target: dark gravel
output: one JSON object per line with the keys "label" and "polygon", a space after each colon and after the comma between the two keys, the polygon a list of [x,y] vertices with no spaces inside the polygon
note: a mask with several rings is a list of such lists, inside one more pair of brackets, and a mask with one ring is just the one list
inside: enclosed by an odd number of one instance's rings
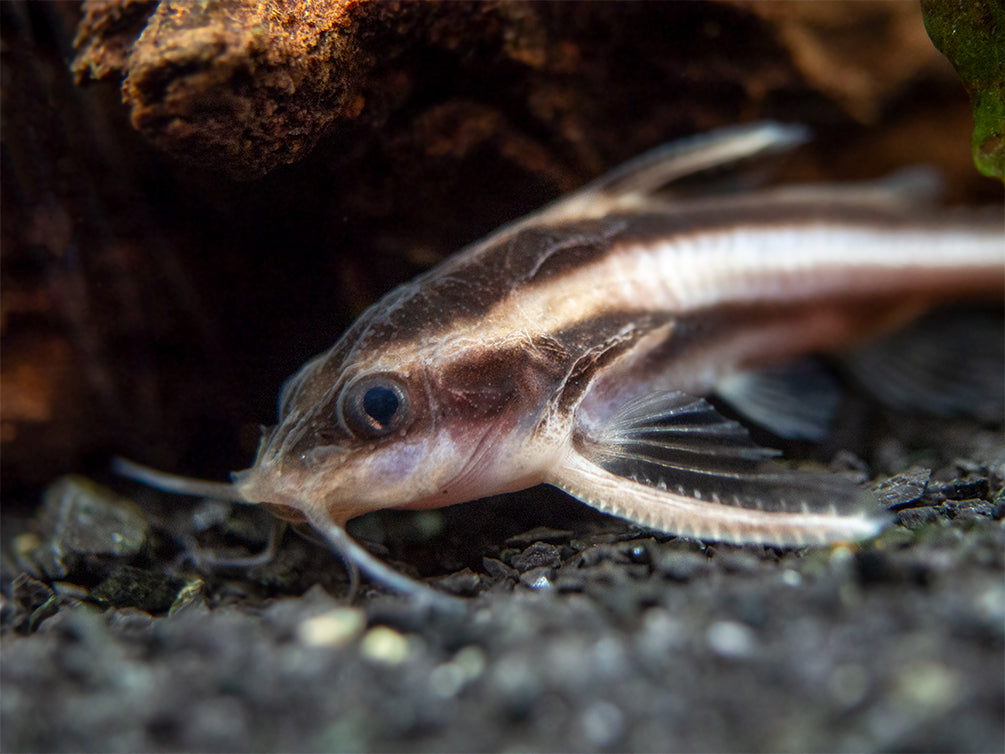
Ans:
{"label": "dark gravel", "polygon": [[[442,589],[471,596],[458,611],[435,611],[367,588],[353,606],[345,600],[347,584],[337,560],[302,539],[287,535],[277,559],[264,567],[197,572],[184,564],[182,541],[188,537],[234,552],[255,550],[266,540],[267,519],[247,510],[230,517],[216,504],[188,506],[143,493],[143,510],[78,481],[56,483],[32,534],[22,534],[8,550],[21,558],[22,568],[5,563],[1,744],[4,751],[470,751],[474,750],[699,751],[1003,751],[1005,572],[1002,477],[1005,448],[1000,432],[967,424],[904,419],[903,431],[878,443],[897,475],[880,477],[882,500],[897,510],[898,524],[861,547],[783,551],[759,547],[708,546],[639,529],[598,515],[545,490],[431,514],[389,514],[360,521],[357,536],[385,539],[383,555],[407,570],[425,570]],[[140,550],[85,535],[69,523],[109,522],[146,538]],[[943,440],[936,448],[915,441],[938,428]],[[512,530],[537,516],[546,526]],[[51,516],[57,502],[64,506],[62,520]]]}

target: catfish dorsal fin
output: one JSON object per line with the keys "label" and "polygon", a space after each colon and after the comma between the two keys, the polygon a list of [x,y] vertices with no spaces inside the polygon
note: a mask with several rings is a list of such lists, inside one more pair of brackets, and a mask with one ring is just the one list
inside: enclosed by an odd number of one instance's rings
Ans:
{"label": "catfish dorsal fin", "polygon": [[677,180],[713,169],[720,168],[754,157],[791,150],[809,140],[809,131],[804,126],[764,122],[719,129],[711,133],[692,136],[655,148],[621,165],[528,217],[537,222],[570,221],[597,217],[621,209],[628,209],[653,193]]}
{"label": "catfish dorsal fin", "polygon": [[621,165],[546,206],[501,227],[487,237],[465,248],[459,255],[489,248],[530,226],[595,219],[620,210],[629,211],[644,204],[653,192],[683,178],[759,156],[791,150],[809,140],[809,130],[802,126],[765,121],[752,124],[718,129],[708,134],[695,135],[657,147]]}

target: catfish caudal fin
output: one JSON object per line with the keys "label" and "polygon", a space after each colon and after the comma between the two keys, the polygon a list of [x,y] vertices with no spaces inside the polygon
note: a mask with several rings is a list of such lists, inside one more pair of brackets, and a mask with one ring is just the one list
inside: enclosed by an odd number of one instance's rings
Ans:
{"label": "catfish caudal fin", "polygon": [[581,428],[562,466],[553,473],[550,482],[596,508],[671,533],[735,543],[759,543],[783,546],[797,546],[866,538],[877,533],[886,522],[873,514],[879,508],[868,493],[849,479],[835,474],[792,470],[773,460],[779,453],[755,445],[742,425],[721,416],[707,401],[678,392],[665,392],[637,400],[599,427]]}

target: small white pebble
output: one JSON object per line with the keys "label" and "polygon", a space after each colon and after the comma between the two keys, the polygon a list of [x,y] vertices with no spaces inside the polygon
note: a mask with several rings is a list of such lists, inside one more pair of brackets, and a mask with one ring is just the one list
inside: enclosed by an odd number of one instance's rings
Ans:
{"label": "small white pebble", "polygon": [[554,587],[550,577],[551,569],[547,567],[534,568],[520,575],[520,582],[531,589],[538,591],[548,590]]}
{"label": "small white pebble", "polygon": [[310,646],[342,647],[362,634],[366,626],[366,616],[363,610],[356,608],[336,608],[320,615],[305,620],[297,626],[297,638],[303,644]]}
{"label": "small white pebble", "polygon": [[409,645],[406,637],[390,628],[383,626],[378,626],[367,631],[362,640],[360,647],[362,655],[367,659],[387,665],[397,665],[404,661],[409,653]]}
{"label": "small white pebble", "polygon": [[827,682],[828,690],[835,701],[840,705],[846,708],[851,708],[863,700],[869,688],[869,674],[863,666],[856,664],[848,664],[836,667],[831,673]]}
{"label": "small white pebble", "polygon": [[898,679],[898,692],[903,699],[922,714],[929,715],[940,714],[952,708],[959,698],[959,694],[963,684],[957,672],[941,663],[927,662],[908,668]]}
{"label": "small white pebble", "polygon": [[1001,622],[1005,620],[1005,587],[1001,584],[993,584],[977,594],[976,598],[974,602],[976,609],[987,618]]}
{"label": "small white pebble", "polygon": [[442,698],[450,698],[457,695],[464,686],[481,675],[485,668],[485,657],[483,651],[475,646],[468,646],[457,652],[453,659],[436,667],[430,675],[430,686],[433,693]]}
{"label": "small white pebble", "polygon": [[748,626],[732,621],[717,621],[709,626],[706,633],[706,640],[711,650],[720,656],[734,658],[747,657],[753,653],[755,646],[755,638],[754,633]]}
{"label": "small white pebble", "polygon": [[782,573],[782,582],[788,586],[795,587],[801,586],[802,581],[802,577],[799,572],[791,569],[785,569]]}
{"label": "small white pebble", "polygon": [[467,680],[473,680],[479,677],[484,672],[486,665],[486,660],[485,655],[482,649],[473,645],[462,648],[455,656],[453,662],[461,667]]}
{"label": "small white pebble", "polygon": [[588,658],[582,658],[587,661],[594,672],[606,678],[616,678],[624,674],[628,665],[625,655],[625,649],[621,640],[613,637],[607,637],[597,641],[590,649]]}
{"label": "small white pebble", "polygon": [[455,662],[447,662],[435,668],[430,675],[430,687],[437,696],[444,698],[450,698],[456,695],[464,685],[465,680],[463,671]]}
{"label": "small white pebble", "polygon": [[658,661],[662,660],[666,653],[679,648],[685,643],[685,632],[679,620],[670,615],[668,611],[662,608],[648,608],[643,617],[642,628],[637,637],[637,645],[643,656]]}
{"label": "small white pebble", "polygon": [[854,557],[854,553],[852,549],[846,545],[842,544],[832,546],[830,553],[830,558],[833,563],[843,563],[851,561]]}
{"label": "small white pebble", "polygon": [[624,715],[618,707],[608,702],[600,701],[592,703],[580,716],[580,724],[583,736],[591,749],[601,749],[613,747],[621,740],[625,732],[625,726]]}

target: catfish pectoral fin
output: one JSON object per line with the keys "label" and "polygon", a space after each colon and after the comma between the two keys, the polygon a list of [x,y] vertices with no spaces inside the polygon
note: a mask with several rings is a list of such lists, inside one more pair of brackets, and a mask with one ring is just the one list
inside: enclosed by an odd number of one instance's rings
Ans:
{"label": "catfish pectoral fin", "polygon": [[874,514],[879,507],[867,492],[850,479],[836,474],[789,469],[774,460],[778,452],[758,446],[739,423],[722,417],[707,401],[679,392],[666,392],[647,396],[631,403],[599,426],[581,426],[560,466],[551,472],[549,482],[597,508],[667,532],[736,543],[758,543],[795,546],[865,538],[878,532],[885,522]]}
{"label": "catfish pectoral fin", "polygon": [[679,535],[738,544],[759,544],[796,547],[866,539],[879,533],[889,523],[885,519],[865,513],[810,512],[770,511],[747,508],[686,496],[616,475],[604,469],[575,451],[571,451],[562,466],[554,471],[549,480],[553,485],[597,509],[652,528]]}

